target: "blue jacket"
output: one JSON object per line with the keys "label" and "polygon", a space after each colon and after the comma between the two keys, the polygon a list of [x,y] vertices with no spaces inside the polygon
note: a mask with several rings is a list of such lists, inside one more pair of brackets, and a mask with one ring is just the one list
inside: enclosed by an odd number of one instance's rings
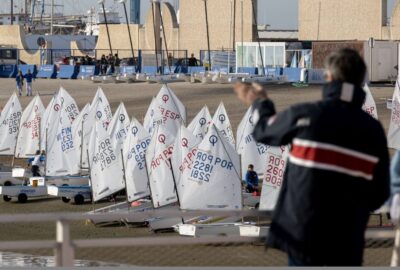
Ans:
{"label": "blue jacket", "polygon": [[16,82],[18,83],[22,83],[23,81],[23,76],[21,76],[17,74],[16,78]]}
{"label": "blue jacket", "polygon": [[258,183],[259,181],[257,173],[254,171],[247,171],[245,178],[246,184],[250,186],[258,186]]}
{"label": "blue jacket", "polygon": [[286,110],[276,114],[275,107],[271,100],[257,101],[254,105],[253,121],[257,122],[252,135],[257,142],[272,146],[291,145],[291,150],[277,204],[274,211],[267,242],[269,246],[283,250],[296,259],[313,262],[317,265],[361,265],[365,241],[364,236],[370,213],[380,207],[389,198],[390,188],[389,155],[387,145],[386,135],[381,124],[361,109],[366,94],[361,87],[335,81],[325,85],[323,89],[323,100],[317,102],[294,105]]}
{"label": "blue jacket", "polygon": [[26,74],[24,77],[26,78],[26,82],[28,83],[32,83],[33,77],[32,73],[30,74]]}

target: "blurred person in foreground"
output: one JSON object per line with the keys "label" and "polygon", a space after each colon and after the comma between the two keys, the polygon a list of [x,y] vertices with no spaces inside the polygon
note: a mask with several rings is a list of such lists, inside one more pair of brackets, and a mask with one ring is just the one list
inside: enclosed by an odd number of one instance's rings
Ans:
{"label": "blurred person in foreground", "polygon": [[274,213],[266,245],[287,252],[290,266],[361,266],[363,261],[364,236],[370,213],[380,207],[389,196],[389,156],[385,133],[380,123],[361,109],[366,95],[362,88],[367,66],[357,52],[349,49],[342,49],[329,56],[326,60],[326,77],[327,83],[323,88],[321,101],[295,105],[277,114],[274,105],[260,85],[235,84],[235,93],[245,104],[253,106],[253,120],[256,124],[253,134],[254,140],[272,146],[291,145],[291,150],[281,192]]}

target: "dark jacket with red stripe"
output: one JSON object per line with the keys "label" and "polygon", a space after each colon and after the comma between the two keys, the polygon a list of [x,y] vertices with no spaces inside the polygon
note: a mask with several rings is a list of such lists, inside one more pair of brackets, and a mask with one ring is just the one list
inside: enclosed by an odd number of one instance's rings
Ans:
{"label": "dark jacket with red stripe", "polygon": [[385,133],[380,123],[361,109],[366,95],[361,88],[336,82],[324,85],[322,101],[296,105],[276,115],[274,105],[270,100],[255,101],[253,119],[258,120],[253,135],[256,141],[273,146],[288,145],[292,146],[284,181],[274,214],[267,245],[286,251],[293,257],[316,265],[361,265],[364,245],[364,234],[368,221],[370,212],[380,207],[389,196],[389,157]]}

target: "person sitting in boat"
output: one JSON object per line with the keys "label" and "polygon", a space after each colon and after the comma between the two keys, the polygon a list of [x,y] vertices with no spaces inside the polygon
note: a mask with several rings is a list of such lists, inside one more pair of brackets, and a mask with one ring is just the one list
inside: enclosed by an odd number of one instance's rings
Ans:
{"label": "person sitting in boat", "polygon": [[251,193],[258,191],[258,187],[259,181],[257,173],[254,170],[254,165],[250,164],[249,163],[248,168],[245,178],[246,184],[246,192]]}
{"label": "person sitting in boat", "polygon": [[29,158],[28,161],[28,166],[31,165],[31,168],[32,176],[41,176],[40,173],[40,166],[42,162],[41,160],[42,156],[40,150],[37,150],[34,157]]}
{"label": "person sitting in boat", "polygon": [[198,66],[197,59],[195,58],[193,53],[192,53],[190,58],[189,59],[189,63],[188,61],[189,66]]}

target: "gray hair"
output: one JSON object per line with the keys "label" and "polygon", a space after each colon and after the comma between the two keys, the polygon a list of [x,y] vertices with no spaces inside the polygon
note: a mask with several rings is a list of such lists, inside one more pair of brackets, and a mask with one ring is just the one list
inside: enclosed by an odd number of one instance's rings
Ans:
{"label": "gray hair", "polygon": [[334,80],[350,83],[359,86],[363,84],[365,78],[366,70],[366,66],[364,61],[358,52],[352,49],[341,49],[332,53],[326,58],[325,63],[325,68],[331,73]]}

